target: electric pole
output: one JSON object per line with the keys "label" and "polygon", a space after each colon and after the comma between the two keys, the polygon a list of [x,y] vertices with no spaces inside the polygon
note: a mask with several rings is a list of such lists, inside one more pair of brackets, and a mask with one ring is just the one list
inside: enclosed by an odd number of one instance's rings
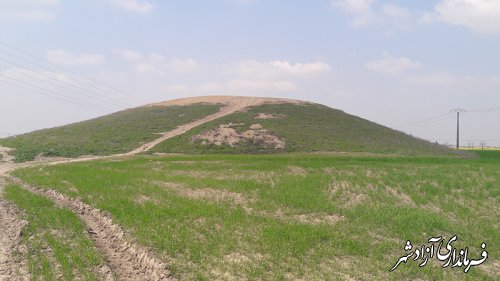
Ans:
{"label": "electric pole", "polygon": [[457,132],[456,145],[456,149],[458,150],[460,149],[459,142],[459,120],[460,114],[461,112],[465,112],[467,110],[458,108],[456,109],[451,110],[451,112],[456,112],[457,114]]}

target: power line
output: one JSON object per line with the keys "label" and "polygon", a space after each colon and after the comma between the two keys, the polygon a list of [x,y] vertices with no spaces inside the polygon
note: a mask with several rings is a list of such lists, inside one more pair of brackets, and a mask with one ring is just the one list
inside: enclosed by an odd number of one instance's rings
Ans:
{"label": "power line", "polygon": [[2,45],[21,53],[22,53],[51,66],[56,68],[70,73],[84,80],[90,81],[91,83],[88,82],[83,82],[94,88],[99,90],[103,90],[98,88],[94,85],[92,83],[100,85],[104,87],[114,91],[130,98],[142,104],[147,102],[136,98],[138,97],[131,94],[115,88],[98,81],[93,80],[89,78],[82,76],[68,69],[58,65],[48,62],[48,61],[28,52],[16,47],[6,43],[0,41],[0,45]]}
{"label": "power line", "polygon": [[[109,100],[110,98],[103,94],[95,91],[86,89],[78,85],[77,83],[81,83],[76,80],[66,73],[62,73],[71,81],[74,82],[73,84],[59,80],[56,81],[61,82],[62,82],[74,87],[81,89],[85,91],[93,93],[93,94],[102,98],[107,99]],[[42,66],[41,65],[20,57],[4,51],[0,49],[0,53],[6,54],[16,59],[43,69],[46,71],[54,73],[54,71],[49,69],[49,68]],[[0,60],[1,60],[15,66],[28,70],[29,69],[25,66],[21,65],[17,63],[7,59],[4,57],[5,58],[0,58]],[[53,77],[51,77],[43,73],[39,72],[31,71],[38,74],[50,78],[48,79],[53,79]],[[120,99],[116,99],[116,101],[114,99],[113,102],[119,101],[119,102],[123,103]],[[127,108],[133,104],[126,104]],[[99,89],[99,91],[103,91],[101,90]]]}
{"label": "power line", "polygon": [[15,81],[15,82],[3,80],[0,80],[4,83],[10,84],[10,85],[28,90],[37,92],[43,95],[51,97],[60,100],[89,108],[103,112],[108,112],[114,110],[97,105],[92,104],[75,98],[62,95],[56,95],[47,91],[47,89],[42,88],[32,84],[1,74],[0,75],[1,77]]}
{"label": "power line", "polygon": [[103,110],[103,109],[90,104],[83,103],[78,100],[73,99],[69,97],[62,96],[58,96],[48,92],[46,92],[43,90],[36,89],[30,88],[24,85],[16,83],[17,82],[8,81],[0,79],[2,82],[13,86],[27,90],[34,92],[36,92],[49,97],[66,102],[85,107],[101,112],[107,112],[107,110]]}
{"label": "power line", "polygon": [[[80,79],[79,83],[82,83],[99,91],[103,91],[102,87],[109,89],[105,92],[110,92],[110,90],[121,95],[125,97],[130,101],[134,100],[134,104],[138,103],[142,104],[146,102],[139,99],[135,96],[131,94],[115,88],[98,81],[87,78],[76,73],[66,68],[56,65],[45,60],[37,56],[25,51],[6,43],[0,41],[0,44],[18,52],[26,55],[54,68],[61,70],[64,72],[69,73],[73,76]],[[44,68],[44,67],[32,61],[26,59],[5,51],[6,50],[0,50],[0,52],[24,61],[37,66]],[[100,85],[101,88],[98,87],[94,84]]]}
{"label": "power line", "polygon": [[[42,72],[38,72],[28,69],[24,68],[24,66],[11,62],[0,57],[0,61],[5,61],[20,68],[22,71],[18,69],[9,69],[9,71],[15,72],[24,75],[28,75],[33,78],[43,83],[46,83],[59,88],[81,95],[92,98],[96,98],[92,94],[94,93],[90,91],[77,85],[73,85],[67,82],[58,79],[54,79],[53,77]],[[106,99],[108,103],[114,106],[117,102],[105,96],[97,95],[102,99]],[[50,81],[52,79],[56,81],[61,82],[72,87],[60,85],[57,83]],[[74,89],[80,89],[86,92],[88,92],[91,94],[87,94]],[[48,78],[48,80],[39,78],[39,75],[43,77]],[[129,105],[125,103],[117,101],[128,107]],[[5,67],[7,67],[3,64],[0,64]],[[24,72],[26,72],[32,73],[30,74]]]}
{"label": "power line", "polygon": [[426,125],[441,121],[449,119],[451,118],[453,114],[450,112],[442,114],[433,117],[427,118],[426,119],[410,123],[407,124],[400,127],[407,127],[419,125]]}
{"label": "power line", "polygon": [[[462,139],[462,141],[500,141],[500,139]],[[434,140],[447,141],[451,141],[454,139],[452,138],[428,138]]]}
{"label": "power line", "polygon": [[467,110],[467,112],[473,112],[471,113],[482,112],[489,112],[500,111],[500,107],[496,107],[498,108],[489,108],[477,109]]}
{"label": "power line", "polygon": [[57,96],[47,92],[40,90],[34,89],[15,83],[16,82],[2,80],[0,79],[2,82],[13,86],[27,90],[32,92],[36,92],[49,97],[66,102],[85,107],[102,113],[103,112],[107,112],[100,108],[88,104],[82,103],[76,100],[70,99],[71,98]]}
{"label": "power line", "polygon": [[[412,126],[419,125],[429,122],[428,124],[434,123],[434,121],[438,122],[439,121],[450,119],[449,116],[454,114],[453,113],[455,112],[449,112],[428,118],[410,123],[400,126],[401,128],[406,127]],[[473,109],[469,109],[461,111],[463,113],[470,113],[487,112],[491,112],[500,111],[500,107],[495,107],[491,108]],[[447,117],[448,118],[443,118],[443,117]]]}

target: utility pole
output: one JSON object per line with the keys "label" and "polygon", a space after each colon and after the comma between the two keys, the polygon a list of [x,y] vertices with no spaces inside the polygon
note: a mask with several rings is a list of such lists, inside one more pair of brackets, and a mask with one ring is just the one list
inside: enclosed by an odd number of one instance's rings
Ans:
{"label": "utility pole", "polygon": [[459,142],[459,121],[460,113],[462,112],[466,112],[466,110],[464,109],[457,108],[450,111],[452,112],[456,112],[457,114],[457,132],[456,145],[456,149],[458,150],[460,149]]}

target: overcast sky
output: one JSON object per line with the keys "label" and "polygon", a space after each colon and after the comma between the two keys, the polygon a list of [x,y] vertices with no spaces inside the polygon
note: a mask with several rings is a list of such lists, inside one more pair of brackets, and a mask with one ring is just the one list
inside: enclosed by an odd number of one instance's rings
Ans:
{"label": "overcast sky", "polygon": [[462,107],[470,111],[461,115],[461,131],[462,143],[486,141],[490,145],[500,145],[500,0],[330,0],[303,1],[295,0],[214,0],[210,1],[130,0],[2,0],[0,7],[0,137],[87,119],[142,104],[182,97],[217,94],[284,97],[314,101],[432,141],[455,143],[456,120],[449,110]]}

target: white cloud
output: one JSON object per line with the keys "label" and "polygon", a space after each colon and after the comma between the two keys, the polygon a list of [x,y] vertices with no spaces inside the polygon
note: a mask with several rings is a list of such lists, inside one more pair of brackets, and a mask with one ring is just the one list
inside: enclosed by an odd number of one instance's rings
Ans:
{"label": "white cloud", "polygon": [[127,49],[117,49],[112,51],[121,58],[128,61],[138,61],[142,59],[144,57],[143,54],[137,51],[135,51]]}
{"label": "white cloud", "polygon": [[297,63],[293,64],[287,61],[271,61],[269,64],[275,68],[278,72],[295,75],[307,75],[311,74],[322,73],[331,71],[331,67],[327,64],[322,62],[306,63]]}
{"label": "white cloud", "polygon": [[421,63],[413,61],[405,57],[397,58],[392,57],[388,53],[384,53],[384,55],[382,59],[371,61],[366,63],[365,66],[366,68],[376,72],[387,74],[399,74],[407,71],[413,69],[421,67]]}
{"label": "white cloud", "polygon": [[66,83],[70,82],[72,78],[66,74],[58,72],[50,71],[45,71],[32,69],[15,67],[16,68],[8,68],[3,70],[2,74],[8,77],[24,82],[28,82],[33,83],[38,85],[42,82],[54,83],[54,79],[57,82],[61,82]]}
{"label": "white cloud", "polygon": [[281,76],[289,75],[298,76],[308,76],[331,71],[331,67],[326,63],[322,62],[306,63],[291,63],[287,61],[278,61],[262,62],[250,60],[244,60],[231,63],[228,67],[233,72],[241,76],[265,79],[275,78]]}
{"label": "white cloud", "polygon": [[198,92],[205,94],[230,94],[234,95],[247,94],[255,95],[264,94],[288,93],[296,91],[298,88],[293,82],[284,80],[276,80],[242,79],[234,79],[224,83],[212,82],[208,82],[201,84],[198,88]]}
{"label": "white cloud", "polygon": [[124,9],[140,13],[146,13],[150,12],[153,8],[153,6],[149,1],[131,0],[110,0],[112,3]]}
{"label": "white cloud", "polygon": [[331,0],[331,6],[342,11],[351,16],[350,25],[354,27],[364,27],[374,25],[386,25],[391,27],[389,28],[407,29],[411,21],[414,18],[412,13],[408,8],[392,3],[374,5],[378,2],[375,0]]}
{"label": "white cloud", "polygon": [[190,72],[198,70],[201,66],[196,60],[190,58],[184,59],[180,59],[176,58],[172,60],[171,60],[169,64],[169,66],[173,71],[178,72]]}
{"label": "white cloud", "polygon": [[12,0],[4,0],[0,2],[0,21],[5,20],[37,21],[45,21],[52,20],[55,16],[55,12],[59,4],[59,0],[30,0],[18,1]]}
{"label": "white cloud", "polygon": [[350,23],[352,26],[359,27],[368,25],[376,21],[378,16],[374,13],[372,9],[372,5],[376,0],[331,0],[331,5],[336,8],[340,8],[341,9],[353,17]]}
{"label": "white cloud", "polygon": [[151,53],[146,60],[144,60],[137,64],[135,68],[136,71],[143,74],[154,74],[158,76],[163,77],[167,76],[168,72],[184,73],[191,72],[195,72],[201,68],[201,64],[197,61],[191,58],[182,59],[176,58],[170,60],[166,60],[164,56],[160,54],[156,53]]}
{"label": "white cloud", "polygon": [[[227,94],[236,93],[244,93],[257,95],[261,94],[284,93],[295,92],[299,89],[296,83],[305,83],[319,74],[331,72],[331,66],[321,61],[306,63],[292,63],[286,60],[277,60],[265,62],[253,60],[246,60],[223,63],[204,63],[191,58],[170,58],[158,53],[152,53],[135,61],[134,71],[143,77],[153,81],[163,81],[170,84],[160,86],[164,91],[175,93],[184,93],[190,90],[204,94],[223,93]],[[135,53],[126,49],[114,51],[121,56],[135,60],[141,57]],[[207,80],[211,82],[200,83]]]}
{"label": "white cloud", "polygon": [[291,92],[297,90],[297,88],[295,84],[289,81],[281,80],[277,81],[263,80],[252,80],[238,79],[234,79],[227,84],[227,88],[229,92],[237,93],[240,92],[246,92],[248,91],[253,93],[266,92]]}
{"label": "white cloud", "polygon": [[99,54],[85,54],[87,53],[73,54],[69,53],[62,49],[57,49],[48,52],[46,56],[47,60],[52,63],[56,64],[65,65],[79,65],[83,66],[88,65],[98,65],[104,63],[105,60],[103,55]]}
{"label": "white cloud", "polygon": [[381,14],[388,18],[401,21],[409,20],[411,18],[411,14],[409,10],[407,8],[403,7],[393,4],[386,4],[388,5],[384,5],[381,9]]}
{"label": "white cloud", "polygon": [[135,71],[142,74],[150,73],[161,74],[158,70],[153,64],[145,62],[141,62],[135,66]]}
{"label": "white cloud", "polygon": [[424,14],[421,20],[423,22],[440,21],[455,25],[464,26],[481,33],[494,34],[500,33],[500,1],[496,0],[441,0],[435,7],[434,12]]}

